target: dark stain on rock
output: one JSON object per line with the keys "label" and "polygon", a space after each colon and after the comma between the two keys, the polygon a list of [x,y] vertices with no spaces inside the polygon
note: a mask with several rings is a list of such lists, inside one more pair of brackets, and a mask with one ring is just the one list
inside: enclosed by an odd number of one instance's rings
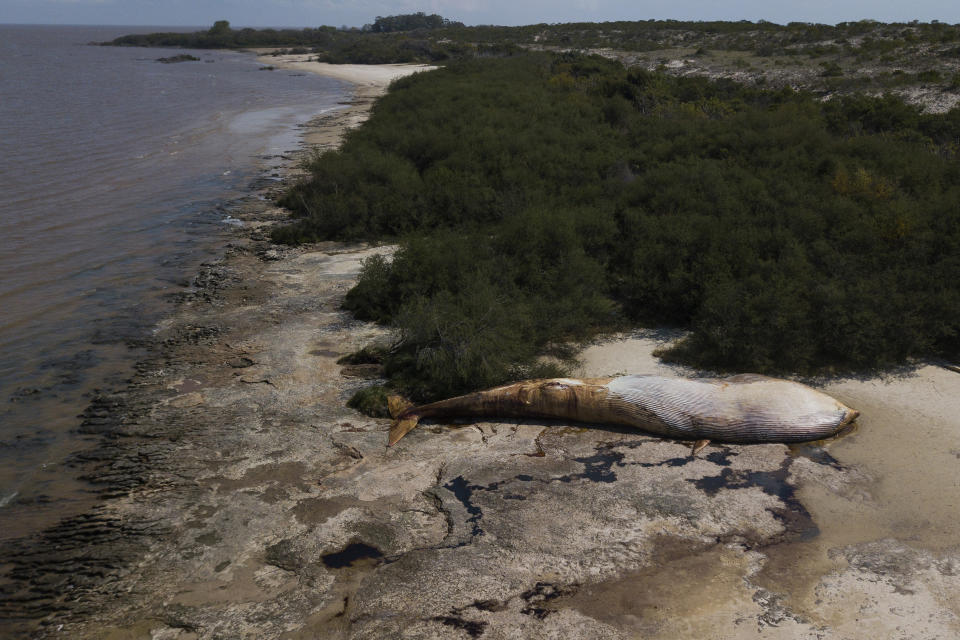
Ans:
{"label": "dark stain on rock", "polygon": [[355,562],[366,559],[372,559],[379,562],[383,557],[382,552],[375,547],[361,542],[356,542],[350,544],[341,551],[323,555],[321,559],[324,565],[329,568],[338,569],[352,566]]}
{"label": "dark stain on rock", "polygon": [[458,476],[444,485],[446,489],[453,493],[456,498],[464,507],[471,517],[466,521],[472,525],[471,530],[471,537],[475,537],[483,534],[483,530],[480,526],[480,521],[482,517],[482,512],[481,508],[473,504],[471,500],[474,491],[479,490],[490,490],[490,487],[484,487],[477,485],[470,485],[462,476]]}
{"label": "dark stain on rock", "polygon": [[550,607],[549,603],[554,600],[566,596],[570,596],[576,593],[579,588],[579,584],[565,585],[560,585],[544,582],[537,582],[534,587],[522,593],[521,597],[527,603],[520,613],[542,620],[557,610]]}
{"label": "dark stain on rock", "polygon": [[465,631],[470,637],[475,638],[482,636],[488,623],[481,621],[471,621],[460,617],[452,616],[436,616],[430,619],[436,621],[448,626]]}
{"label": "dark stain on rock", "polygon": [[285,539],[270,546],[265,549],[265,562],[268,564],[290,572],[296,572],[303,564],[301,556],[294,548],[292,539]]}
{"label": "dark stain on rock", "polygon": [[195,542],[206,546],[211,546],[221,541],[220,535],[216,531],[212,531],[201,535],[195,538]]}
{"label": "dark stain on rock", "polygon": [[302,462],[292,461],[288,462],[262,464],[247,469],[242,477],[238,479],[224,478],[215,478],[208,481],[212,484],[218,484],[220,492],[224,493],[244,489],[262,487],[277,483],[287,486],[293,486],[302,491],[306,492],[310,489],[306,484],[304,478],[307,472],[307,466]]}
{"label": "dark stain on rock", "polygon": [[255,364],[253,360],[247,357],[238,357],[227,361],[227,365],[232,368],[247,368]]}
{"label": "dark stain on rock", "polygon": [[787,481],[791,460],[788,456],[782,463],[779,468],[773,471],[756,471],[734,470],[728,467],[723,469],[719,475],[702,477],[698,479],[686,479],[712,498],[723,489],[733,490],[757,487],[768,495],[778,497],[784,503],[784,508],[768,510],[785,525],[785,536],[792,541],[814,539],[820,532],[809,513],[795,495],[795,488]]}
{"label": "dark stain on rock", "polygon": [[719,466],[729,466],[732,464],[730,458],[735,457],[739,454],[728,447],[724,447],[718,451],[713,451],[704,456],[705,459]]}
{"label": "dark stain on rock", "polygon": [[346,509],[356,505],[358,501],[347,498],[325,498],[316,497],[300,500],[291,510],[298,522],[308,525],[313,525],[321,523],[334,516]]}
{"label": "dark stain on rock", "polygon": [[446,625],[465,631],[473,638],[479,637],[483,634],[488,623],[483,621],[474,621],[464,618],[463,613],[469,609],[487,612],[498,612],[506,610],[507,604],[494,599],[477,600],[470,604],[463,607],[452,607],[447,616],[436,616],[431,619]]}
{"label": "dark stain on rock", "polygon": [[694,459],[692,456],[684,456],[682,457],[676,457],[667,459],[657,463],[632,463],[644,468],[663,467],[679,467],[684,466]]}
{"label": "dark stain on rock", "polygon": [[617,476],[613,469],[614,465],[621,467],[625,466],[623,462],[624,454],[617,452],[611,453],[598,453],[593,456],[574,458],[574,461],[581,463],[586,467],[582,474],[573,474],[559,478],[560,482],[569,482],[576,479],[586,479],[592,482],[611,483],[617,481]]}
{"label": "dark stain on rock", "polygon": [[[446,516],[448,525],[447,538],[441,548],[458,548],[470,544],[475,538],[484,534],[481,524],[483,516],[482,508],[474,503],[474,495],[478,492],[495,492],[505,485],[515,481],[530,482],[535,480],[533,476],[522,474],[514,477],[490,483],[486,485],[472,484],[460,475],[441,486],[450,492],[463,507],[469,516],[465,521],[470,530],[451,539],[455,528],[454,520],[456,517],[451,510],[444,507],[443,498],[433,489],[429,494],[435,502],[437,509]],[[526,496],[516,492],[512,492],[500,495],[503,500],[525,500]]]}
{"label": "dark stain on rock", "polygon": [[496,612],[505,610],[508,606],[506,604],[494,599],[489,599],[485,600],[477,600],[469,606],[478,610],[490,612]]}
{"label": "dark stain on rock", "polygon": [[[692,456],[674,457],[655,463],[631,462],[624,462],[624,454],[613,450],[620,447],[635,448],[641,446],[643,442],[629,442],[627,443],[608,443],[598,447],[596,455],[577,458],[573,460],[584,465],[585,469],[583,473],[566,475],[555,479],[562,482],[567,482],[584,479],[592,482],[609,483],[617,482],[617,475],[613,467],[639,466],[643,468],[662,467],[681,467],[695,460]],[[729,465],[727,458],[731,455],[737,455],[729,452],[713,452],[707,459],[716,464]]]}
{"label": "dark stain on rock", "polygon": [[[452,545],[448,543],[445,548],[455,548],[465,546],[484,533],[481,523],[483,516],[482,508],[473,502],[477,492],[493,492],[512,482],[538,482],[546,484],[554,482],[569,483],[580,480],[609,484],[618,480],[615,468],[631,466],[650,467],[681,467],[697,459],[691,456],[673,457],[656,463],[624,462],[624,453],[612,450],[620,447],[635,448],[643,445],[643,440],[621,443],[605,443],[598,446],[595,455],[581,457],[572,459],[584,466],[584,471],[546,479],[539,479],[529,474],[518,474],[510,478],[493,482],[486,485],[472,484],[461,475],[447,482],[443,487],[452,493],[469,515],[466,522],[470,527],[470,532]],[[705,458],[716,465],[730,467],[730,459],[738,454],[727,447],[721,450],[712,452]],[[503,500],[526,500],[527,496],[517,491],[499,494]],[[439,509],[448,515],[448,537],[453,529],[450,513],[442,508],[442,500],[434,494]],[[699,488],[711,491],[713,479],[705,478],[698,481],[705,484]],[[717,490],[726,482],[727,476],[717,476]]]}

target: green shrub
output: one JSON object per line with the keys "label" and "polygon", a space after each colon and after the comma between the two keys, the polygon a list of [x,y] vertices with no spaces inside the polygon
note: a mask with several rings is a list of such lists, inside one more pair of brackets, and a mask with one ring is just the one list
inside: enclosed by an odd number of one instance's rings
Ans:
{"label": "green shrub", "polygon": [[312,178],[292,189],[284,199],[299,219],[274,238],[391,240],[401,244],[393,259],[369,258],[345,304],[359,316],[394,326],[399,341],[382,362],[392,383],[419,399],[453,394],[543,372],[538,356],[558,343],[573,342],[623,322],[683,326],[693,333],[669,355],[705,367],[767,372],[843,370],[890,366],[918,356],[960,355],[960,167],[956,158],[960,110],[929,115],[895,97],[845,96],[823,102],[803,93],[624,69],[617,63],[592,56],[529,54],[458,62],[439,71],[403,79],[378,103],[369,122],[349,136],[340,151],[319,157],[311,165]]}
{"label": "green shrub", "polygon": [[843,75],[843,70],[837,62],[828,61],[819,64],[823,69],[820,76],[827,77],[838,77]]}
{"label": "green shrub", "polygon": [[383,385],[373,385],[359,390],[348,400],[347,406],[354,409],[367,416],[378,418],[388,418],[390,415],[387,403],[387,399],[391,392],[389,388]]}

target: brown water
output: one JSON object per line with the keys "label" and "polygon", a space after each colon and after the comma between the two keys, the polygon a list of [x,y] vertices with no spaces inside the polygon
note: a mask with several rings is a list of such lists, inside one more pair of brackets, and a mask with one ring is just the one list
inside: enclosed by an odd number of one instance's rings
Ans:
{"label": "brown water", "polygon": [[46,524],[88,491],[62,463],[85,442],[73,432],[92,389],[121,385],[136,355],[127,345],[144,337],[168,306],[163,295],[182,290],[199,263],[215,255],[226,228],[235,223],[221,205],[242,194],[249,181],[280,162],[276,156],[297,146],[297,125],[334,106],[345,97],[346,85],[326,78],[283,71],[263,71],[253,55],[236,52],[189,51],[202,61],[163,65],[155,59],[185,51],[87,46],[127,33],[161,28],[0,26],[0,222],[3,232],[0,248],[0,539],[24,533]]}

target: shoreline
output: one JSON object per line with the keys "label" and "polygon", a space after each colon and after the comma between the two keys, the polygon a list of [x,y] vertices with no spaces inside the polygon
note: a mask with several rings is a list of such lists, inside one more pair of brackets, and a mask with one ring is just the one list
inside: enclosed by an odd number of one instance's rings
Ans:
{"label": "shoreline", "polygon": [[[126,390],[94,400],[84,424],[105,443],[90,472],[104,483],[105,499],[97,508],[54,529],[45,541],[51,549],[14,557],[29,607],[46,617],[39,637],[106,638],[482,637],[577,638],[850,637],[864,632],[884,638],[912,619],[920,636],[957,632],[960,552],[943,528],[951,514],[934,505],[944,522],[922,522],[923,509],[906,508],[924,476],[916,475],[922,450],[936,445],[942,497],[950,498],[952,432],[940,431],[902,447],[920,419],[950,426],[948,389],[959,381],[924,368],[915,375],[934,384],[919,391],[896,380],[834,381],[826,389],[866,413],[860,432],[826,446],[714,445],[692,459],[687,445],[624,429],[528,420],[423,425],[392,449],[385,448],[388,420],[370,419],[345,407],[347,397],[370,382],[335,361],[385,333],[385,329],[353,319],[339,307],[364,258],[391,248],[329,242],[295,248],[272,245],[266,230],[287,214],[269,203],[279,183],[249,195],[230,214],[245,222],[218,259],[197,276],[198,287],[158,328],[156,343]],[[657,337],[610,338],[584,353],[584,375],[657,372],[667,367],[651,356]],[[311,120],[295,159],[337,144],[347,129],[364,121],[383,84],[358,88],[348,107]],[[891,477],[876,476],[899,446],[908,453]]]}
{"label": "shoreline", "polygon": [[[220,297],[225,288],[238,285],[245,290],[258,287],[259,266],[270,264],[287,248],[273,246],[264,230],[288,217],[271,203],[301,172],[300,165],[311,153],[336,146],[345,132],[363,122],[376,98],[384,92],[391,78],[412,72],[392,65],[389,74],[350,88],[343,107],[322,112],[299,126],[299,145],[273,158],[283,160],[278,168],[273,161],[265,162],[249,181],[245,195],[225,201],[222,209],[229,218],[243,222],[243,227],[207,240],[220,246],[212,252],[220,257],[203,263],[199,272],[186,276],[195,286],[170,296],[170,309],[162,314],[155,333],[131,367],[131,381],[126,388],[96,392],[82,413],[78,434],[95,443],[68,458],[62,466],[88,485],[89,506],[78,508],[58,522],[25,536],[0,540],[0,549],[13,560],[4,563],[4,574],[0,574],[0,620],[11,621],[10,631],[26,634],[45,633],[74,619],[77,612],[85,610],[84,601],[115,579],[147,549],[142,541],[162,536],[165,526],[152,520],[117,515],[132,506],[123,503],[133,493],[154,483],[171,449],[162,430],[148,435],[134,424],[149,414],[154,404],[167,402],[170,388],[156,386],[152,377],[161,374],[183,346],[203,343],[215,327],[180,326],[191,307],[228,304]],[[261,264],[246,264],[238,271],[230,264],[246,253],[253,253]],[[75,567],[75,574],[68,587],[60,567],[65,564]]]}

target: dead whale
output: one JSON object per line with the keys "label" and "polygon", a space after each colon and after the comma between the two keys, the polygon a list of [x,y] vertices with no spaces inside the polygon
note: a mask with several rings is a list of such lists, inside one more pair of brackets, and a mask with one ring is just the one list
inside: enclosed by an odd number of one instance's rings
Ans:
{"label": "dead whale", "polygon": [[823,439],[832,436],[855,420],[859,413],[826,394],[799,383],[753,374],[743,374],[725,378],[702,378],[692,379],[637,375],[598,379],[544,379],[523,381],[419,406],[409,406],[396,395],[389,399],[391,415],[395,418],[389,434],[389,446],[394,445],[424,418],[463,416],[516,418],[531,417],[574,420],[589,423],[631,426],[652,434],[683,440],[695,441],[693,453],[697,452],[711,440],[730,443],[799,442]]}

